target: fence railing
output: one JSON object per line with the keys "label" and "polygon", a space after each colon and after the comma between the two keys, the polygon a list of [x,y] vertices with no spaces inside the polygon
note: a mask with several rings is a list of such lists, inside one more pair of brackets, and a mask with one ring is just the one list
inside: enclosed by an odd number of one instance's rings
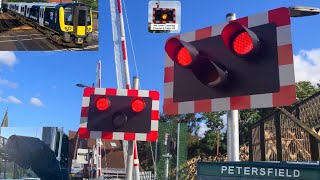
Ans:
{"label": "fence railing", "polygon": [[[191,180],[195,180],[197,177],[197,162],[223,162],[227,161],[227,154],[222,154],[224,155],[216,156],[200,156],[200,155],[188,160],[185,167],[183,167],[184,169],[183,171],[185,172],[183,178],[186,179]],[[240,161],[248,161],[249,159],[249,148],[248,144],[244,144],[240,146],[240,152],[239,150],[240,156]]]}
{"label": "fence railing", "polygon": [[[126,175],[126,173],[125,169],[111,168],[105,168],[107,169],[102,169],[102,171],[103,177],[110,178],[115,179],[113,178],[120,179],[124,179]],[[140,180],[153,180],[155,179],[155,175],[150,171],[142,171],[144,172],[140,172]]]}
{"label": "fence railing", "polygon": [[146,171],[144,172],[140,172],[140,180],[154,180],[155,179],[155,175],[150,171]]}
{"label": "fence railing", "polygon": [[250,138],[249,142],[250,150],[250,161],[304,161],[319,160],[320,146],[318,139],[319,136],[313,132],[320,128],[320,92],[318,92],[304,100],[291,107],[286,107],[286,109],[280,108],[267,116],[261,119],[250,128]]}

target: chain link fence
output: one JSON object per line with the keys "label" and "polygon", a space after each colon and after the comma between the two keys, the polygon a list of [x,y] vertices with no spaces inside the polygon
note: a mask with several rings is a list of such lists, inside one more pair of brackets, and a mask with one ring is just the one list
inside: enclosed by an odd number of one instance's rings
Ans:
{"label": "chain link fence", "polygon": [[[157,171],[156,173],[157,179],[165,179],[167,174],[169,180],[181,179],[185,179],[184,174],[185,169],[187,160],[187,137],[188,129],[187,124],[183,123],[171,123],[159,122],[159,135],[156,147],[156,167]],[[177,170],[178,167],[178,172]]]}

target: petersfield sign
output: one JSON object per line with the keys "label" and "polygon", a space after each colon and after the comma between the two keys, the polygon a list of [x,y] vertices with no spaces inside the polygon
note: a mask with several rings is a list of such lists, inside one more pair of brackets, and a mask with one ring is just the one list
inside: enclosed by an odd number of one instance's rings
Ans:
{"label": "petersfield sign", "polygon": [[256,178],[265,179],[292,179],[315,180],[320,180],[320,163],[301,163],[269,162],[207,162],[199,162],[197,174],[198,174],[198,180],[223,179],[258,179]]}

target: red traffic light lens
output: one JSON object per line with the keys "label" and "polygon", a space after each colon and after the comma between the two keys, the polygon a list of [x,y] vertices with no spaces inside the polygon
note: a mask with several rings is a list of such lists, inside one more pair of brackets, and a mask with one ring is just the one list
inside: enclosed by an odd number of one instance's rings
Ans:
{"label": "red traffic light lens", "polygon": [[131,107],[134,112],[138,113],[142,111],[143,111],[143,110],[145,107],[145,101],[144,103],[143,99],[140,98],[136,98],[132,100],[131,103]]}
{"label": "red traffic light lens", "polygon": [[96,102],[96,108],[101,111],[103,111],[109,108],[110,104],[109,100],[108,99],[103,97],[104,98],[99,98]]}
{"label": "red traffic light lens", "polygon": [[176,38],[169,38],[171,39],[167,40],[165,47],[165,50],[168,56],[172,61],[178,65],[183,67],[184,68],[190,68],[194,62],[196,62],[199,55],[199,51],[193,45],[189,43]]}
{"label": "red traffic light lens", "polygon": [[233,39],[232,43],[232,47],[235,53],[236,53],[240,55],[245,55],[249,53],[254,49],[254,45],[252,40],[248,32],[241,32]]}
{"label": "red traffic light lens", "polygon": [[178,51],[177,56],[177,61],[181,66],[185,66],[189,65],[192,61],[192,58],[188,50],[186,49],[188,48],[183,47]]}

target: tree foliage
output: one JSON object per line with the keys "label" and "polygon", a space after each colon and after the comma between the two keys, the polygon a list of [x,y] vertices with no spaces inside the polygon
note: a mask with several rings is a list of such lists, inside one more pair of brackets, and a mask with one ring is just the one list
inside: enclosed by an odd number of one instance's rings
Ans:
{"label": "tree foliage", "polygon": [[90,7],[94,10],[98,10],[98,0],[80,0],[78,1],[88,6],[89,7]]}
{"label": "tree foliage", "polygon": [[320,84],[317,84],[317,86],[311,85],[313,84],[309,81],[301,81],[297,83],[296,84],[296,91],[298,100],[303,100],[319,91],[320,91]]}
{"label": "tree foliage", "polygon": [[189,133],[193,133],[197,134],[198,131],[200,127],[200,123],[203,119],[204,118],[197,114],[190,114],[172,115],[166,115],[162,113],[160,115],[160,122],[174,122],[179,123],[177,122],[183,123],[187,123],[188,125],[188,131]]}

